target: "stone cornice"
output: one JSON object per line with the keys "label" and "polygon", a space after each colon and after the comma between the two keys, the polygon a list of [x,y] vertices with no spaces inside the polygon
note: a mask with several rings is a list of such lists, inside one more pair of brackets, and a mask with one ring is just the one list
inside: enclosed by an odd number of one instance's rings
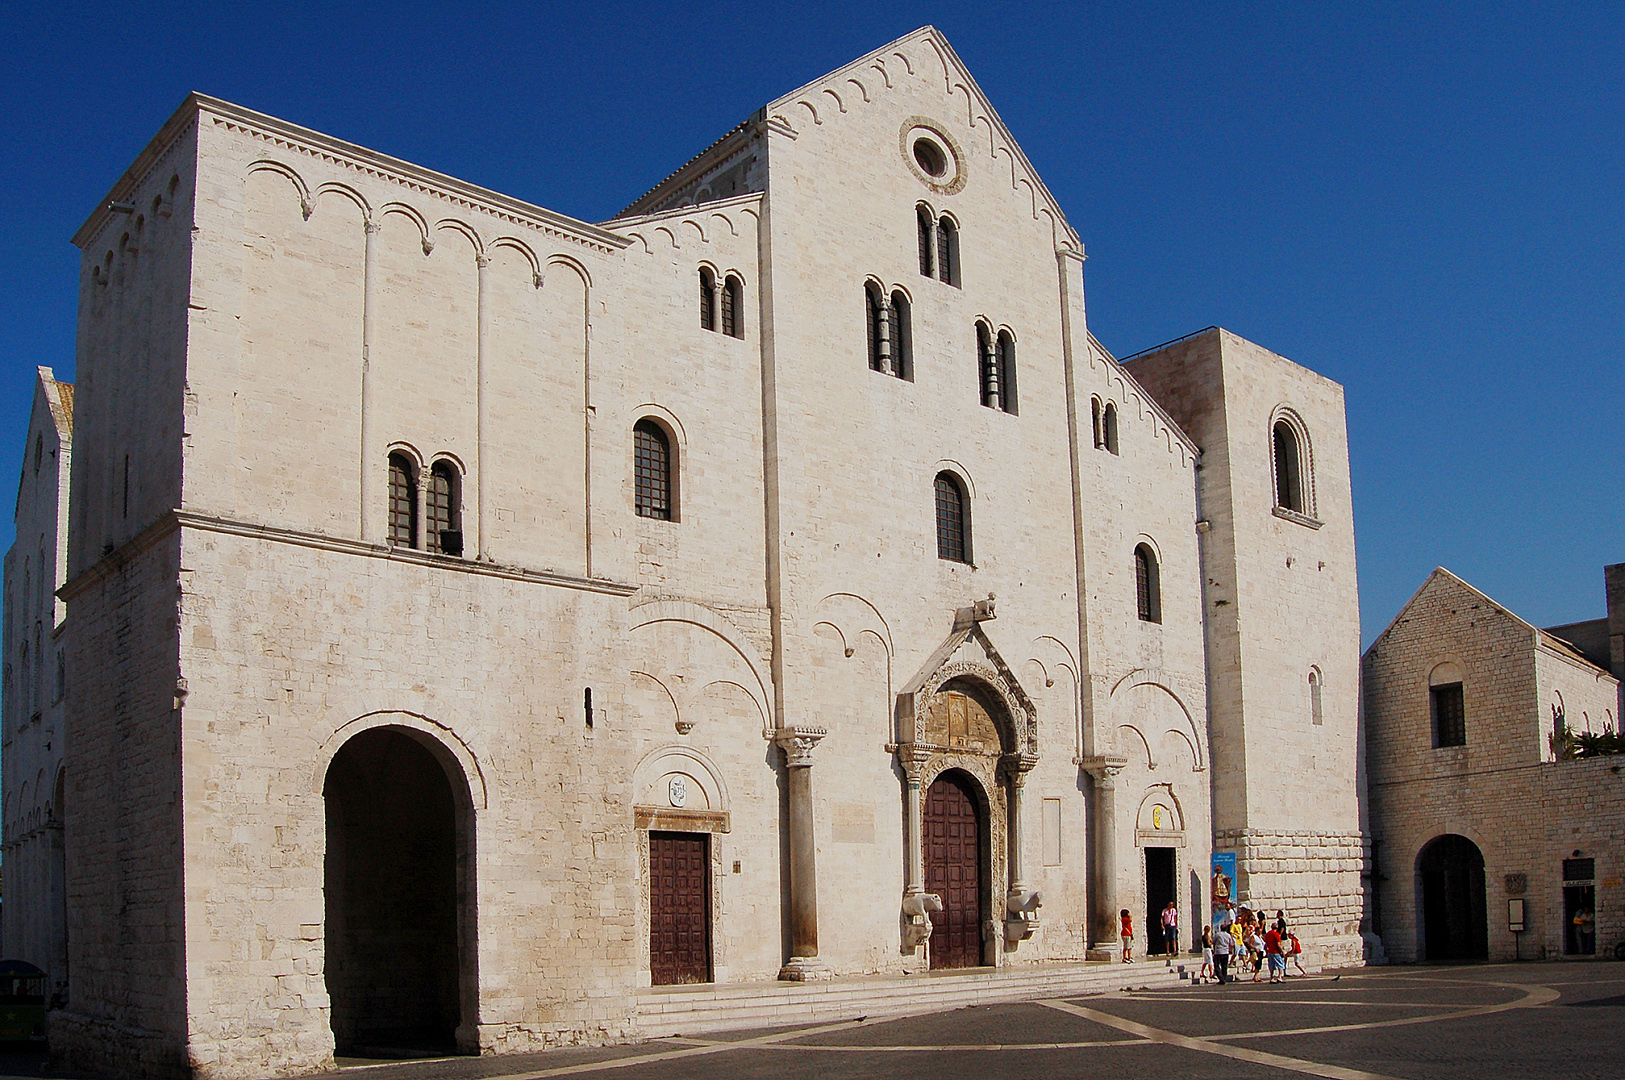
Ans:
{"label": "stone cornice", "polygon": [[637,592],[637,586],[604,579],[592,579],[546,570],[536,570],[431,554],[416,550],[248,522],[185,510],[171,510],[135,537],[101,559],[58,590],[57,595],[66,602],[131,563],[137,557],[179,529],[207,531],[364,557],[434,567],[447,571],[507,579],[623,597]]}
{"label": "stone cornice", "polygon": [[109,214],[109,203],[123,201],[150,171],[152,166],[193,123],[206,117],[208,121],[316,159],[323,160],[431,196],[606,253],[624,249],[630,241],[600,227],[458,179],[207,95],[193,93],[152,141],[73,238],[80,246],[99,230]]}

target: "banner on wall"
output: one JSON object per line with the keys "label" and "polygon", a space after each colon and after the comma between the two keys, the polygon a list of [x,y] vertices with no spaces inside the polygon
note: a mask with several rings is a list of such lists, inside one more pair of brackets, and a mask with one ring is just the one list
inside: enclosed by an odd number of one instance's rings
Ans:
{"label": "banner on wall", "polygon": [[1213,852],[1211,859],[1210,893],[1212,926],[1217,929],[1232,918],[1236,903],[1237,856],[1235,852]]}

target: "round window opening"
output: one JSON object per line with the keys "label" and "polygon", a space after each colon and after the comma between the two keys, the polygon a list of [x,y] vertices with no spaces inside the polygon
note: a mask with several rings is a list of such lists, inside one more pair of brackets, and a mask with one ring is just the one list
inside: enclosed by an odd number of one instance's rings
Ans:
{"label": "round window opening", "polygon": [[928,138],[921,137],[916,139],[913,145],[913,155],[916,162],[925,173],[932,177],[941,177],[946,174],[948,166],[947,156],[942,148],[934,141]]}

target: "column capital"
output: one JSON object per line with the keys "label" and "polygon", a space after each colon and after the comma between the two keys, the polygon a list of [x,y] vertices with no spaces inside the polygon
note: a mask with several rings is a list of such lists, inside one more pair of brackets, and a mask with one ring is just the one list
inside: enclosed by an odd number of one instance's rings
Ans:
{"label": "column capital", "polygon": [[1019,787],[1024,784],[1026,775],[1037,765],[1039,758],[1037,754],[1015,753],[1006,753],[1000,757],[1000,766],[1012,784]]}
{"label": "column capital", "polygon": [[778,729],[772,740],[784,750],[787,768],[809,768],[812,764],[812,751],[827,734],[827,728],[806,726],[792,726]]}
{"label": "column capital", "polygon": [[1103,788],[1110,788],[1114,779],[1127,765],[1127,758],[1100,756],[1090,756],[1076,759],[1076,763],[1093,777]]}

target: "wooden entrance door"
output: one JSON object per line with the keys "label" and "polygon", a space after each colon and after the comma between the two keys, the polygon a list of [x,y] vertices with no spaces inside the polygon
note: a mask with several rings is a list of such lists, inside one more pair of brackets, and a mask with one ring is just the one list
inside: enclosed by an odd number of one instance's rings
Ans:
{"label": "wooden entrance door", "polygon": [[930,913],[933,931],[929,944],[932,969],[982,966],[982,880],[981,825],[976,803],[965,780],[952,774],[943,774],[928,788],[923,815],[925,878],[925,890],[942,896],[944,911]]}
{"label": "wooden entrance door", "polygon": [[652,984],[661,985],[711,982],[709,899],[710,865],[707,834],[650,832],[650,959]]}

